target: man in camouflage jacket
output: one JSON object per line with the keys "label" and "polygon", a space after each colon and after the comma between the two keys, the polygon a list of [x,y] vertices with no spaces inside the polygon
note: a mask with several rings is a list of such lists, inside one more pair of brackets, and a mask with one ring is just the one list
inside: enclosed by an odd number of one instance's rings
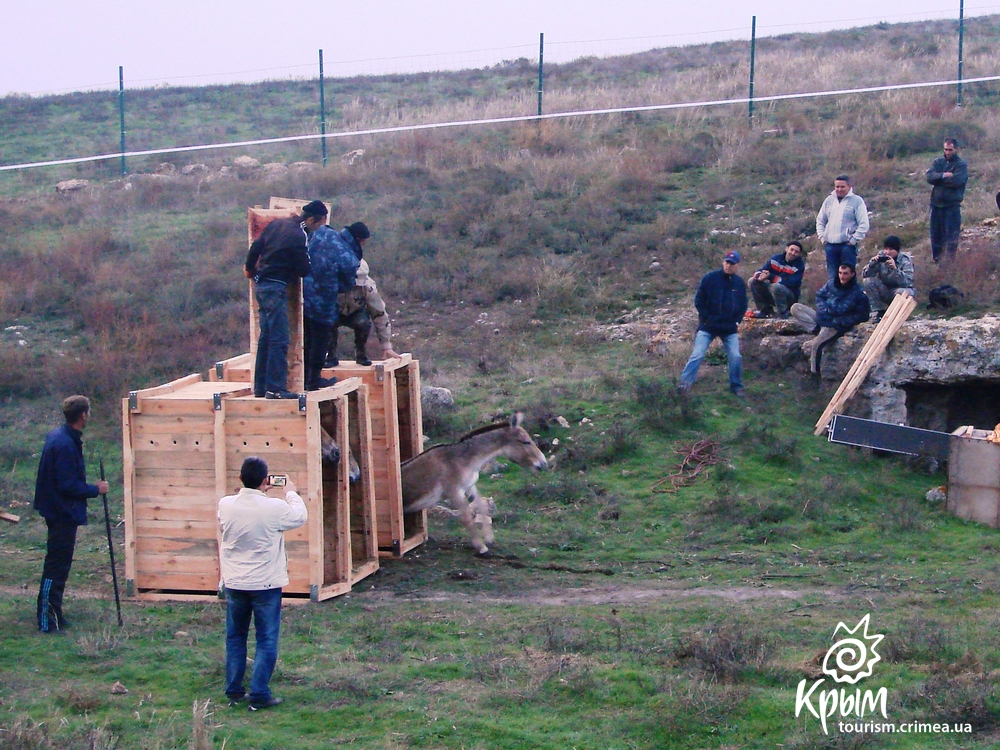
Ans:
{"label": "man in camouflage jacket", "polygon": [[[391,347],[391,322],[386,310],[386,306],[379,293],[375,282],[370,276],[367,262],[361,258],[354,289],[343,293],[338,298],[340,309],[339,325],[354,328],[356,361],[363,365],[370,365],[371,361],[366,354],[367,342],[373,326],[382,349],[382,359],[400,357]],[[338,332],[334,327],[327,366],[336,366],[340,361],[336,359]]]}

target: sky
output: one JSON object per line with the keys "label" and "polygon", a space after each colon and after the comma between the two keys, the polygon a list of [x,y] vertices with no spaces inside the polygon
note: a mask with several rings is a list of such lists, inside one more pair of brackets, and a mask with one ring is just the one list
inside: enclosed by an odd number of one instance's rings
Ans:
{"label": "sky", "polygon": [[[751,18],[756,14],[758,38],[799,31],[814,32],[872,24],[958,17],[960,0],[870,0],[865,3],[823,3],[800,0],[701,0],[700,4],[675,0],[361,0],[351,3],[312,2],[280,4],[258,0],[103,0],[92,2],[53,0],[45,4],[9,3],[4,10],[4,40],[0,48],[0,96],[56,94],[118,87],[118,67],[123,66],[126,89],[169,85],[192,86],[318,75],[318,51],[323,49],[325,77],[481,67],[523,57],[538,59],[539,33],[545,33],[545,62],[561,62],[587,55],[610,56],[662,47],[750,37]],[[1000,0],[965,0],[965,17],[1000,13]]]}

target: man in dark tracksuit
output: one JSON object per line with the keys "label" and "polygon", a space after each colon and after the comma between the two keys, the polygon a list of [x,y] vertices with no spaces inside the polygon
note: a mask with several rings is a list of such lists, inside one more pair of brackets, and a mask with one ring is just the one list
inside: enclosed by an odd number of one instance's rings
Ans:
{"label": "man in dark tracksuit", "polygon": [[698,370],[711,342],[717,337],[721,340],[727,356],[730,391],[742,399],[745,395],[742,379],[742,359],[740,354],[737,327],[748,307],[747,288],[743,279],[735,273],[741,259],[738,252],[732,251],[726,254],[722,269],[711,272],[702,278],[695,296],[695,306],[699,315],[699,324],[692,353],[681,375],[679,388],[682,393],[688,391],[696,378]]}
{"label": "man in dark tracksuit", "polygon": [[82,432],[88,423],[90,412],[89,400],[83,396],[73,396],[64,400],[62,408],[66,423],[48,434],[41,456],[37,475],[34,507],[45,519],[48,530],[47,547],[37,605],[37,619],[39,630],[45,633],[59,632],[67,626],[62,613],[63,594],[72,563],[78,525],[87,525],[87,500],[108,492],[108,483],[102,479],[95,485],[87,483],[82,447]]}
{"label": "man in dark tracksuit", "polygon": [[945,251],[952,258],[957,251],[961,227],[961,207],[968,178],[968,165],[958,154],[957,140],[953,138],[945,138],[943,148],[943,156],[936,159],[926,174],[927,181],[932,185],[930,217],[930,230],[933,260],[937,263]]}
{"label": "man in dark tracksuit", "polygon": [[256,397],[295,399],[299,394],[287,390],[288,350],[290,339],[286,289],[287,285],[311,273],[307,248],[307,235],[326,223],[327,208],[321,201],[315,200],[303,207],[301,216],[275,220],[267,225],[257,240],[252,243],[245,262],[244,275],[254,280],[254,292],[259,312],[259,336],[255,362],[253,390]]}

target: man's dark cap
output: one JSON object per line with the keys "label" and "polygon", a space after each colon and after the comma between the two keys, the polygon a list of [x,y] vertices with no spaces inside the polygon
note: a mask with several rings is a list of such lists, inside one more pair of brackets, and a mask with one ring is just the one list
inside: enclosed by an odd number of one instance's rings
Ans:
{"label": "man's dark cap", "polygon": [[325,204],[319,200],[313,200],[301,209],[303,216],[310,217],[319,217],[328,215],[328,210]]}
{"label": "man's dark cap", "polygon": [[897,252],[901,250],[901,239],[894,235],[888,235],[883,242],[883,247],[896,250]]}
{"label": "man's dark cap", "polygon": [[347,227],[351,235],[357,240],[363,240],[369,238],[371,234],[367,226],[362,222],[356,222]]}

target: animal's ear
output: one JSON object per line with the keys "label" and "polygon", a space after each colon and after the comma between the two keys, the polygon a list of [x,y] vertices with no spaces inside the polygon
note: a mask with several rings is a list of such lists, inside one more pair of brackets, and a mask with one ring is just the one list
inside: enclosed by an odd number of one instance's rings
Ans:
{"label": "animal's ear", "polygon": [[516,412],[510,417],[509,422],[510,426],[514,428],[521,427],[523,420],[524,416],[522,412]]}

